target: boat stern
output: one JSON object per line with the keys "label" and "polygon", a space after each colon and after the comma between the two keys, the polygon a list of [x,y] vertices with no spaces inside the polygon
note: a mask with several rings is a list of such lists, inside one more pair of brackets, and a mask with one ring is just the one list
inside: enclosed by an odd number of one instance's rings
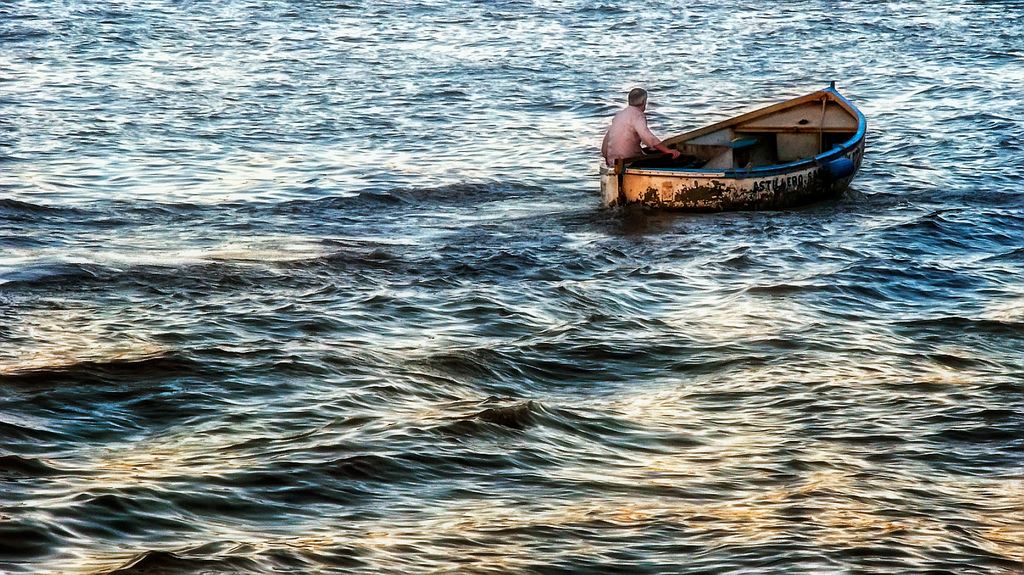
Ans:
{"label": "boat stern", "polygon": [[600,177],[600,185],[602,206],[609,207],[616,205],[619,201],[620,189],[620,178],[615,167],[610,167],[602,162],[599,169]]}

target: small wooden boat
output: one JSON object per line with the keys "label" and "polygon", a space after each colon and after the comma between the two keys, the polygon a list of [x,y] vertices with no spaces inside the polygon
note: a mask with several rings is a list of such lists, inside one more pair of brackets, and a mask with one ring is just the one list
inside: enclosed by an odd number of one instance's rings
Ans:
{"label": "small wooden boat", "polygon": [[613,166],[601,166],[602,199],[606,206],[637,204],[650,207],[691,211],[766,210],[790,208],[837,196],[846,189],[860,167],[865,145],[866,120],[862,113],[837,91],[834,82],[828,88],[667,139],[662,143],[681,152],[681,157],[673,161],[668,155],[654,154],[620,160]]}

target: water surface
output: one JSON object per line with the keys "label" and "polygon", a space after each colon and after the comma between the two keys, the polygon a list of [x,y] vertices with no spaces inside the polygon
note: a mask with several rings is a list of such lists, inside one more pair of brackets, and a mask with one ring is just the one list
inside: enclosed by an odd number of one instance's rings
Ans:
{"label": "water surface", "polygon": [[[106,2],[19,0],[0,6],[0,569],[10,573],[884,573],[1017,574],[1024,558],[1024,94],[1024,5],[1019,2],[559,2],[169,1]],[[650,89],[654,132],[665,136],[823,87],[832,79],[868,115],[868,149],[860,175],[843,198],[796,211],[697,215],[602,211],[595,169],[603,130],[631,86]]]}

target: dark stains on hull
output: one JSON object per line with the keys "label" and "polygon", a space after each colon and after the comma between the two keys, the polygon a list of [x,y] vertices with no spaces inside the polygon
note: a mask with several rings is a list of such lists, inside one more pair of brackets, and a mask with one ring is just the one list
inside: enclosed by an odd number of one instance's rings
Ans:
{"label": "dark stains on hull", "polygon": [[748,211],[773,210],[796,208],[821,201],[838,198],[846,187],[828,183],[817,185],[810,185],[795,189],[765,193],[730,194],[724,186],[706,187],[698,187],[677,191],[671,199],[664,201],[656,188],[648,188],[639,204],[650,208],[697,212]]}

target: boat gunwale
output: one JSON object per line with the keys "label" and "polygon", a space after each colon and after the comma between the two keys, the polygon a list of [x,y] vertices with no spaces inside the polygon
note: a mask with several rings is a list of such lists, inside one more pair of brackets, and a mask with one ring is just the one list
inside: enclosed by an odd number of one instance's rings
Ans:
{"label": "boat gunwale", "polygon": [[744,120],[798,105],[806,101],[814,101],[819,95],[827,95],[832,98],[857,119],[857,130],[851,138],[829,150],[810,157],[783,164],[774,164],[746,169],[736,168],[726,170],[698,168],[635,168],[625,167],[623,175],[662,175],[675,177],[720,178],[740,179],[769,176],[809,168],[834,159],[846,154],[862,140],[866,132],[866,118],[860,110],[834,88],[827,87],[819,91],[753,111],[667,139],[673,143],[678,143],[739,123]]}

